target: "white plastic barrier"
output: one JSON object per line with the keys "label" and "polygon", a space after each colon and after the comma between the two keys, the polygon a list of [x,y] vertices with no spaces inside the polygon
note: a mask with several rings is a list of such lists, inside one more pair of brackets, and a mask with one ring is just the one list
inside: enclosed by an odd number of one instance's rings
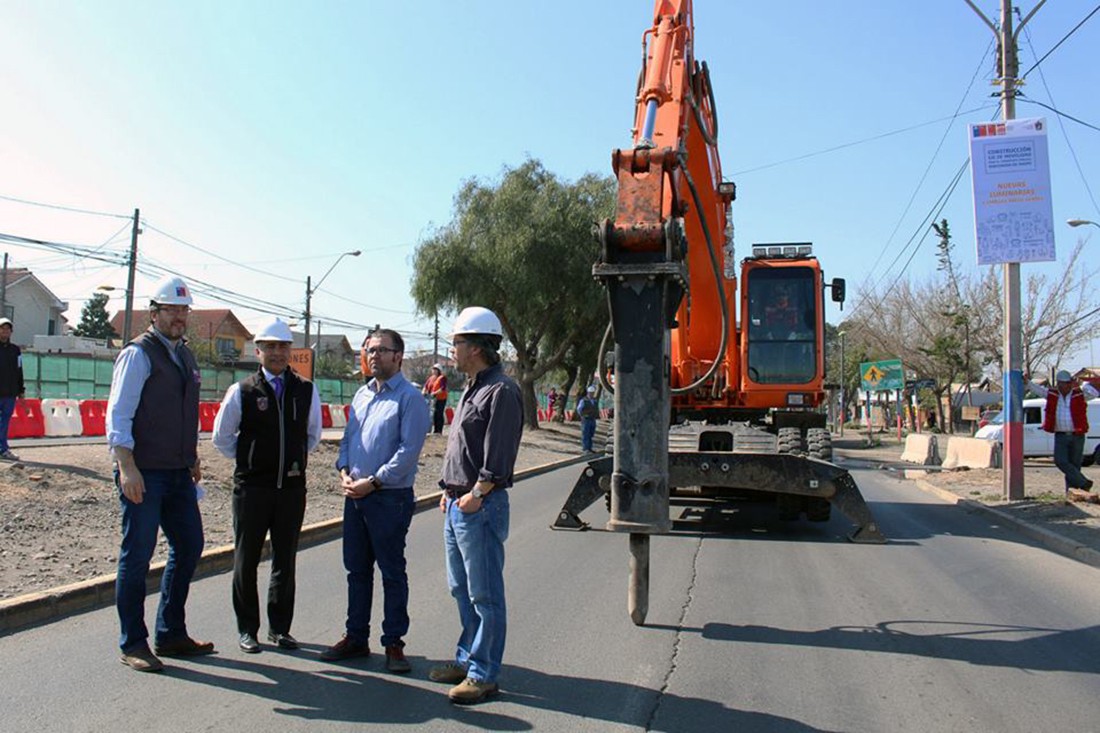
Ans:
{"label": "white plastic barrier", "polygon": [[42,399],[42,406],[46,436],[80,436],[84,430],[78,401],[69,399]]}
{"label": "white plastic barrier", "polygon": [[332,421],[332,428],[341,428],[346,426],[346,418],[343,405],[333,403],[329,405]]}
{"label": "white plastic barrier", "polygon": [[979,438],[959,437],[953,437],[948,439],[945,457],[942,466],[946,469],[961,468],[1000,468],[1000,445],[998,441]]}
{"label": "white plastic barrier", "polygon": [[932,434],[908,434],[906,438],[904,450],[900,458],[901,461],[923,465],[937,465],[941,462],[938,453],[936,436]]}

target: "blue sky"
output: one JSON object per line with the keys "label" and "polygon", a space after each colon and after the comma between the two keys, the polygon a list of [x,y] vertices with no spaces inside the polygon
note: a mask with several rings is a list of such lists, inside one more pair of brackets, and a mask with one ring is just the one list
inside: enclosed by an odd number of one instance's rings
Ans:
{"label": "blue sky", "polygon": [[[408,291],[414,245],[451,216],[452,197],[465,178],[492,180],[530,155],[567,180],[589,172],[609,174],[611,149],[629,146],[642,31],[649,27],[653,5],[645,0],[600,0],[583,7],[522,0],[292,3],[199,1],[183,3],[109,1],[90,3],[48,1],[0,5],[0,72],[6,93],[0,117],[0,196],[118,215],[94,216],[0,199],[0,232],[125,252],[130,240],[126,218],[138,206],[149,225],[139,240],[142,260],[296,312],[304,307],[305,277],[320,278],[343,252],[360,248],[363,256],[343,259],[314,297],[313,310],[326,333],[325,319],[394,326],[425,347],[432,322],[416,315]],[[966,124],[996,118],[989,30],[962,0],[909,4],[858,0],[829,6],[814,2],[753,3],[695,0],[696,56],[710,65],[720,119],[720,148],[725,176],[739,184],[734,216],[738,253],[758,241],[813,241],[829,277],[846,277],[852,294],[864,282],[892,283],[923,238],[903,276],[927,278],[935,271],[935,245],[922,223],[967,156]],[[1100,219],[1100,133],[1021,100],[1016,115],[1048,117],[1055,219]],[[1100,12],[1031,72],[1024,94],[1100,127]],[[30,266],[64,300],[75,324],[83,301],[100,284],[125,287],[124,268],[7,245],[13,266]],[[1094,9],[1091,2],[1047,2],[1021,36],[1021,71],[1025,71]],[[940,214],[953,224],[959,260],[967,269],[975,266],[970,178],[967,173]],[[1059,257],[1085,237],[1094,259],[1100,229],[1058,229]],[[1023,273],[1060,271],[1053,265],[1025,265]],[[1000,2],[981,0],[979,6],[994,19]],[[263,316],[234,307],[249,326]],[[139,275],[138,302],[153,280]],[[1100,358],[1100,343],[1077,364]],[[203,295],[199,305],[224,305]],[[354,343],[364,331],[346,328]],[[831,306],[829,321],[844,317]]]}

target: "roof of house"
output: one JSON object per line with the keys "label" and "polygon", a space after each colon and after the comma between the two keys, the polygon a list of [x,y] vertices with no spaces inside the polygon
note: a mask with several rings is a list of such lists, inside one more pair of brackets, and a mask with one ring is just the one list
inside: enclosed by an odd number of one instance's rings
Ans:
{"label": "roof of house", "polygon": [[[188,334],[190,338],[205,339],[212,338],[216,335],[221,336],[238,337],[248,341],[253,336],[229,309],[193,309],[190,313],[188,321]],[[148,310],[142,309],[141,311],[135,310],[131,319],[131,334],[125,340],[129,341],[144,331],[148,326]],[[124,326],[124,311],[119,311],[112,317],[110,322],[116,333],[121,334]]]}
{"label": "roof of house", "polygon": [[59,298],[38,278],[28,268],[10,268],[2,271],[5,288],[10,288],[26,281],[33,283],[53,300],[52,306],[63,309],[68,309],[68,303]]}

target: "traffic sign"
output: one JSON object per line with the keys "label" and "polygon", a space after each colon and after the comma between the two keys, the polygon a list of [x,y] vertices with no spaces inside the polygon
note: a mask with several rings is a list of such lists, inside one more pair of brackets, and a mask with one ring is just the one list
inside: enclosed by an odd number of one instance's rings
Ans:
{"label": "traffic sign", "polygon": [[860,364],[861,385],[863,390],[870,391],[886,391],[904,389],[905,383],[901,360],[882,360],[884,361],[866,362]]}

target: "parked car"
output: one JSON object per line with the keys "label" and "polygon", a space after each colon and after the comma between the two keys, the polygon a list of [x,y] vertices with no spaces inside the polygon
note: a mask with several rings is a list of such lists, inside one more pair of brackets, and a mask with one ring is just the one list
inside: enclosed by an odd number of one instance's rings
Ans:
{"label": "parked car", "polygon": [[[1046,408],[1046,400],[1042,398],[1023,399],[1023,456],[1028,457],[1049,457],[1053,455],[1053,434],[1042,430],[1043,415]],[[1087,402],[1087,417],[1089,428],[1085,441],[1083,461],[1084,465],[1100,464],[1100,398]],[[974,437],[999,441],[1003,446],[1003,412],[999,411],[991,417],[988,424],[978,429]]]}
{"label": "parked car", "polygon": [[1000,408],[991,408],[982,411],[977,424],[977,428],[980,429],[991,423],[1001,412]]}

